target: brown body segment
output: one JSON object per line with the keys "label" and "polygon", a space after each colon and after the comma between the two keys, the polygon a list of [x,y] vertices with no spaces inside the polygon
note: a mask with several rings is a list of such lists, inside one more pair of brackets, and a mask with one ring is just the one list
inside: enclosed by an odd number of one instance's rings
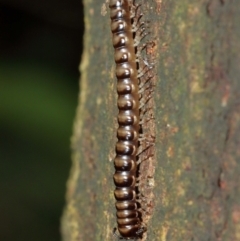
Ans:
{"label": "brown body segment", "polygon": [[114,182],[116,186],[114,193],[116,201],[117,216],[118,230],[121,236],[125,238],[136,238],[140,236],[142,232],[141,221],[139,215],[136,197],[137,155],[140,124],[139,123],[139,102],[137,70],[137,65],[135,51],[131,17],[131,3],[127,0],[110,0],[109,4],[111,21],[112,40],[115,51],[116,74],[117,80],[118,106],[119,111],[118,118],[118,122],[119,126],[117,132],[118,141],[116,145],[116,155],[114,163],[115,167]]}

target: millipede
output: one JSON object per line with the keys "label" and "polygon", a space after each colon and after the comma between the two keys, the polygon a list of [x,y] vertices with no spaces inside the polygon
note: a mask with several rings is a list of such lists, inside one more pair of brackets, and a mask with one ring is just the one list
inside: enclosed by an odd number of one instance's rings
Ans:
{"label": "millipede", "polygon": [[140,99],[140,76],[144,75],[139,67],[138,51],[137,47],[141,38],[144,34],[143,22],[139,22],[143,14],[137,14],[139,5],[135,5],[132,1],[126,0],[110,0],[109,4],[111,21],[112,41],[115,52],[114,57],[116,66],[117,88],[118,99],[117,104],[119,111],[117,118],[118,123],[117,136],[118,140],[115,147],[116,155],[114,160],[115,172],[113,178],[116,187],[114,193],[116,201],[115,205],[117,210],[116,214],[117,218],[118,230],[120,234],[120,238],[133,239],[141,238],[146,229],[142,222],[139,202],[137,198],[138,159],[138,155],[140,142],[141,129],[140,118],[141,106]]}

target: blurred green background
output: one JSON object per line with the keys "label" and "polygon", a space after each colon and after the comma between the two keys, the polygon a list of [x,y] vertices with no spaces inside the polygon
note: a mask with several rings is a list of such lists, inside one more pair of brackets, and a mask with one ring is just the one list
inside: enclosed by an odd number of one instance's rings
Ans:
{"label": "blurred green background", "polygon": [[20,0],[0,0],[0,241],[60,241],[60,219],[65,201],[66,182],[68,177],[71,163],[70,154],[70,140],[77,102],[79,88],[78,83],[79,76],[78,67],[82,50],[83,20],[83,8],[80,0]]}

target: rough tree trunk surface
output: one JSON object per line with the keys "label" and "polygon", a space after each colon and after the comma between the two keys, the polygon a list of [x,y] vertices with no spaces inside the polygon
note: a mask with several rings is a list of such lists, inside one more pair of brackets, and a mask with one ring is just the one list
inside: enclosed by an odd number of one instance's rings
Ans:
{"label": "rough tree trunk surface", "polygon": [[[149,1],[143,0],[144,18],[150,21],[149,27],[151,32],[150,37],[155,43],[155,80],[154,107],[156,130],[156,155],[153,215],[148,223],[147,240],[176,241],[240,241],[240,79],[240,0],[157,0]],[[112,178],[114,171],[113,162],[116,137],[116,121],[117,109],[116,80],[114,72],[115,65],[113,56],[108,5],[102,1],[94,1],[84,0],[85,22],[84,53],[82,57],[79,105],[77,112],[72,140],[72,168],[67,188],[67,203],[62,220],[62,235],[64,241],[94,241],[113,240],[112,231],[116,224]]]}

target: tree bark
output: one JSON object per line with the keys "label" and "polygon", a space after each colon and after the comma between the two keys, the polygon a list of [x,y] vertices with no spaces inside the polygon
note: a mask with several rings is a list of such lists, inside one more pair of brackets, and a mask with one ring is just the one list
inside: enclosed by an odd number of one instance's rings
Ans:
{"label": "tree bark", "polygon": [[[160,0],[150,1],[142,0],[142,9],[145,19],[149,20],[149,41],[153,41],[155,45],[153,50],[155,58],[154,63],[155,82],[153,104],[155,128],[154,185],[153,191],[154,195],[152,214],[148,223],[146,240],[177,241],[187,240],[196,241],[231,241],[240,240],[240,80],[240,0]],[[116,224],[113,190],[114,186],[112,178],[114,172],[113,159],[115,155],[117,103],[115,70],[108,4],[100,1],[92,1],[84,0],[85,22],[84,51],[80,68],[81,76],[79,102],[72,140],[72,168],[67,187],[67,203],[62,220],[62,235],[64,241],[101,240],[113,240],[112,231]]]}

